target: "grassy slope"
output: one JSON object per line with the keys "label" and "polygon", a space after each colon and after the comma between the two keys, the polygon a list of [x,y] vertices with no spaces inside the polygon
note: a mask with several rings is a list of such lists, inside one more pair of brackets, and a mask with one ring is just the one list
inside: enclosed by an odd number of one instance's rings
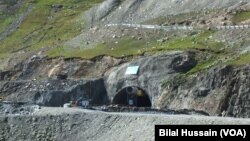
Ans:
{"label": "grassy slope", "polygon": [[233,23],[237,23],[236,24],[246,20],[250,19],[250,11],[241,11],[243,12],[239,12],[234,15],[233,14],[232,21]]}
{"label": "grassy slope", "polygon": [[[2,33],[14,20],[18,15],[17,15],[13,13],[0,12],[0,33]],[[24,9],[20,9],[18,12],[18,13],[22,13],[23,11],[22,10]],[[8,3],[3,3],[6,4]]]}
{"label": "grassy slope", "polygon": [[[228,64],[236,66],[239,66],[247,64],[250,62],[250,53],[246,53],[244,54],[239,55],[236,59],[234,59],[229,61]],[[233,23],[238,24],[242,22],[250,19],[250,11],[248,10],[249,11],[245,11],[237,12],[237,13],[233,15],[232,20]]]}
{"label": "grassy slope", "polygon": [[1,16],[0,29],[0,33],[4,31],[14,20],[16,17],[15,15],[10,15],[2,14]]}
{"label": "grassy slope", "polygon": [[58,56],[75,57],[75,56],[89,59],[98,56],[103,55],[107,55],[117,57],[119,57],[131,55],[139,55],[145,53],[155,53],[163,51],[178,50],[201,49],[208,49],[216,51],[217,50],[224,46],[222,43],[214,41],[214,40],[208,38],[213,34],[213,31],[200,31],[196,34],[191,36],[187,35],[186,37],[176,37],[171,39],[164,43],[158,43],[156,42],[158,41],[152,40],[146,46],[146,42],[143,40],[134,39],[128,38],[121,38],[117,43],[111,42],[113,41],[108,41],[104,44],[100,44],[95,47],[88,49],[68,49],[71,47],[66,47],[56,48],[49,52],[49,56],[53,57]]}
{"label": "grassy slope", "polygon": [[[79,34],[84,28],[84,22],[81,17],[83,12],[91,7],[95,4],[104,0],[35,0],[34,3],[29,0],[19,11],[16,15],[1,17],[3,19],[0,23],[0,31],[7,27],[18,15],[25,11],[32,2],[34,6],[32,12],[28,14],[25,20],[18,29],[18,30],[13,33],[5,40],[0,43],[0,57],[2,58],[7,57],[9,53],[17,51],[24,48],[28,51],[35,51],[43,47],[47,48],[54,47],[47,53],[51,57],[61,56],[68,57],[74,57],[91,58],[102,55],[108,55],[116,57],[119,57],[131,55],[137,55],[145,53],[157,53],[162,51],[181,50],[204,49],[213,52],[218,52],[225,45],[210,38],[214,33],[214,31],[196,31],[195,34],[191,33],[183,37],[178,37],[172,38],[164,43],[159,43],[152,39],[146,48],[145,40],[140,40],[128,38],[122,38],[116,43],[107,40],[105,44],[100,43],[95,47],[88,49],[74,49],[68,46],[61,46],[61,44]],[[192,72],[196,72],[214,64],[215,59],[210,59],[206,60],[202,60]],[[238,60],[234,61],[234,64],[241,64],[249,62],[248,55],[243,55],[238,58]],[[240,13],[233,18],[237,22],[247,19],[249,15],[248,13]],[[189,16],[193,17],[194,13],[187,13],[174,16],[174,20],[182,19],[183,16]],[[52,5],[57,5],[60,4],[64,6],[56,11],[52,9]],[[223,52],[221,56],[224,56]]]}
{"label": "grassy slope", "polygon": [[237,57],[236,59],[232,60],[229,61],[228,64],[236,66],[241,66],[249,63],[250,61],[250,53],[247,53],[243,54]]}
{"label": "grassy slope", "polygon": [[88,49],[73,49],[69,47],[59,47],[52,50],[48,53],[49,56],[54,57],[58,56],[71,57],[79,57],[89,59],[98,56],[103,55],[107,55],[117,57],[127,56],[132,55],[137,55],[141,53],[137,51],[143,48],[145,44],[143,40],[138,40],[126,38],[123,38],[116,43],[111,41],[106,42],[108,43],[103,44],[101,43],[99,44],[95,47]]}
{"label": "grassy slope", "polygon": [[[83,12],[91,7],[95,4],[100,2],[104,0],[42,0],[35,0],[32,12],[28,14],[24,21],[18,29],[18,30],[14,32],[0,44],[0,56],[6,56],[2,54],[6,54],[17,51],[24,48],[28,49],[28,51],[33,51],[39,48],[46,47],[56,46],[62,43],[67,40],[72,38],[80,33],[84,27],[84,22],[81,17]],[[0,25],[1,25],[0,32],[4,28],[8,26],[13,20],[16,17],[22,12],[24,8],[15,15],[9,16],[3,19]],[[57,11],[53,10],[52,5],[57,5],[59,4],[63,5],[63,7],[58,9]],[[28,1],[26,4],[26,6],[34,2]]]}

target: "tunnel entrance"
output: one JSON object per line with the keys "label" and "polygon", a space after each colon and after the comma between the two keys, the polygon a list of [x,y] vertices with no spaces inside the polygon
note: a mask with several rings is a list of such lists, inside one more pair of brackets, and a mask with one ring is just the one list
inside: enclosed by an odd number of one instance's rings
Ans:
{"label": "tunnel entrance", "polygon": [[152,107],[150,99],[147,93],[142,89],[138,87],[132,86],[129,87],[126,87],[117,92],[117,93],[114,98],[112,103],[115,104],[122,106],[127,106],[144,107]]}

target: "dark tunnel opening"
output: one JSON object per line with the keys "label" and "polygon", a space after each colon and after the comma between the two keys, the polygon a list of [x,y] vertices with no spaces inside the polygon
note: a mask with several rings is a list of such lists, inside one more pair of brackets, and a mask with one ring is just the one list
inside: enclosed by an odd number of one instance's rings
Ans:
{"label": "dark tunnel opening", "polygon": [[126,87],[117,92],[117,93],[114,98],[112,103],[118,105],[123,106],[127,106],[144,107],[151,107],[152,105],[149,97],[147,93],[142,89],[138,87]]}

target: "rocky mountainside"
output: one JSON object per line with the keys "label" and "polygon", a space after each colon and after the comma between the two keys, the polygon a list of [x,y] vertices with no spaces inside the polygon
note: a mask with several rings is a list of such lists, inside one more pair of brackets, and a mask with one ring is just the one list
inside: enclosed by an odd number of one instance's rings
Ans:
{"label": "rocky mountainside", "polygon": [[112,0],[107,0],[99,6],[94,7],[90,11],[86,13],[87,19],[88,17],[90,22],[91,20],[91,24],[96,24],[105,23],[140,23],[147,20],[159,17],[162,17],[172,15],[176,15],[182,13],[188,13],[194,11],[204,11],[214,9],[226,8],[231,7],[237,7],[250,1],[247,0],[240,1],[230,0],[222,0],[224,1],[213,0],[207,1],[209,0],[167,0],[169,1],[163,0],[154,1],[150,0]]}
{"label": "rocky mountainside", "polygon": [[[250,110],[250,88],[250,0],[106,0],[0,0],[0,140],[40,140],[154,140],[154,124],[249,124]],[[88,110],[77,107],[69,108],[62,108],[63,104],[80,99],[89,100],[90,106]],[[137,72],[132,75],[127,74],[128,67],[139,67]]]}
{"label": "rocky mountainside", "polygon": [[[144,90],[148,96],[153,108],[164,109],[192,109],[202,111],[217,116],[250,117],[249,108],[249,92],[250,34],[249,26],[250,22],[250,0],[241,1],[229,0],[159,0],[155,1],[149,0],[74,0],[70,1],[58,0],[45,1],[41,0],[0,0],[0,95],[4,100],[37,104],[44,106],[61,106],[68,101],[83,97],[91,99],[93,105],[110,105],[118,92],[127,87],[135,86]],[[128,66],[139,65],[138,75],[126,76],[125,72]],[[157,26],[165,26],[172,30],[154,29]],[[146,25],[153,28],[143,29],[141,25]],[[185,30],[175,27],[190,27]],[[137,25],[137,27],[125,26],[131,24]],[[116,26],[106,26],[109,24],[116,24]],[[225,28],[215,28],[221,25]],[[229,28],[234,24],[235,28]]]}

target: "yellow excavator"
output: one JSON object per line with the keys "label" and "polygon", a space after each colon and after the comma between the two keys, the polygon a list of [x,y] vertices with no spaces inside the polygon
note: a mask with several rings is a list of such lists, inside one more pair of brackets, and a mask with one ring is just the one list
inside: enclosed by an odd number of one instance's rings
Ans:
{"label": "yellow excavator", "polygon": [[144,94],[142,90],[138,89],[136,93],[137,96],[144,96]]}
{"label": "yellow excavator", "polygon": [[0,97],[0,102],[4,100],[4,97]]}

